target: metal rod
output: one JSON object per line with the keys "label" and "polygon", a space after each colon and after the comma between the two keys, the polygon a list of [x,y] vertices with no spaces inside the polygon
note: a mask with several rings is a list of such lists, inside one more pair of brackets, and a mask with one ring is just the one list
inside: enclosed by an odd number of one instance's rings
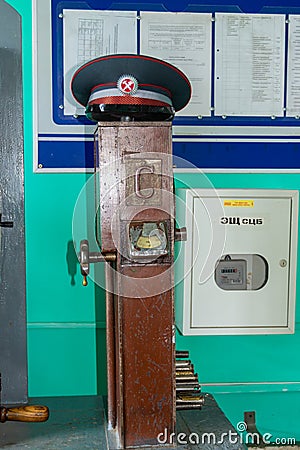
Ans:
{"label": "metal rod", "polygon": [[196,387],[184,387],[186,388],[181,388],[177,389],[176,387],[176,397],[183,395],[189,395],[194,393],[199,394],[201,393],[201,389],[200,389]]}
{"label": "metal rod", "polygon": [[176,368],[179,367],[191,366],[191,360],[176,360]]}
{"label": "metal rod", "polygon": [[198,402],[203,403],[204,401],[204,396],[198,393],[196,394],[187,393],[189,394],[183,395],[178,395],[176,401],[178,403],[191,403]]}
{"label": "metal rod", "polygon": [[111,264],[106,263],[105,268],[106,292],[106,333],[107,355],[107,365],[108,387],[108,423],[111,428],[115,428],[116,424],[116,367],[115,330],[115,320],[114,305],[113,282],[113,272]]}
{"label": "metal rod", "polygon": [[189,367],[193,366],[193,365],[190,360],[179,360],[175,362],[177,368],[178,367]]}
{"label": "metal rod", "polygon": [[176,372],[181,373],[189,371],[188,372],[194,373],[194,369],[193,366],[179,367],[176,366]]}
{"label": "metal rod", "polygon": [[176,377],[193,376],[195,376],[195,374],[193,370],[179,370],[179,372],[176,368]]}
{"label": "metal rod", "polygon": [[106,262],[112,262],[116,261],[116,253],[106,253],[105,255],[104,253],[104,258]]}
{"label": "metal rod", "polygon": [[177,396],[184,395],[184,393],[187,393],[187,395],[191,395],[192,393],[199,394],[201,393],[201,388],[198,384],[198,386],[186,386],[176,387],[176,394]]}
{"label": "metal rod", "polygon": [[176,379],[176,388],[179,387],[177,388],[184,386],[195,387],[199,387],[199,382],[195,380],[182,380]]}
{"label": "metal rod", "polygon": [[202,409],[202,407],[203,405],[198,403],[192,404],[182,404],[184,403],[178,404],[176,402],[176,409],[177,411],[182,410],[193,410],[197,409],[198,410]]}
{"label": "metal rod", "polygon": [[[182,395],[180,394],[189,393],[198,392],[197,389],[197,387],[192,387],[187,386],[183,387],[176,387],[176,394]],[[200,390],[199,392],[201,392]]]}
{"label": "metal rod", "polygon": [[176,351],[176,358],[189,358],[189,351]]}
{"label": "metal rod", "polygon": [[181,398],[177,398],[176,403],[176,409],[179,410],[200,409],[201,409],[205,402],[205,399],[203,395],[196,395],[196,396],[188,394],[187,396],[182,396]]}
{"label": "metal rod", "polygon": [[100,252],[89,252],[89,258],[88,256],[89,263],[105,262],[114,262],[116,259],[116,253],[109,253],[103,254]]}
{"label": "metal rod", "polygon": [[178,380],[179,381],[193,381],[198,382],[198,377],[197,375],[193,375],[179,376],[176,375],[176,384]]}

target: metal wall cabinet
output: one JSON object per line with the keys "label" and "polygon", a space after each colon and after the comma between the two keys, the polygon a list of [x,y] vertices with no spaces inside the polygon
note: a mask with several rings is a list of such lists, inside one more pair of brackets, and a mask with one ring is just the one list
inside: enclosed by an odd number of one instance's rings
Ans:
{"label": "metal wall cabinet", "polygon": [[179,258],[177,280],[180,284],[176,301],[176,324],[183,335],[244,334],[285,334],[294,332],[297,242],[298,226],[298,191],[280,190],[230,190],[178,189],[177,218],[179,225],[187,227],[188,239],[182,246]]}

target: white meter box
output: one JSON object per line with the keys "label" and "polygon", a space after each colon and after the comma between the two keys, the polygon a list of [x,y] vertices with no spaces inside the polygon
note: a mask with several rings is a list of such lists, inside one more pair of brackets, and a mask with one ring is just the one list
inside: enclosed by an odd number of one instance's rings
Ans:
{"label": "white meter box", "polygon": [[176,324],[183,335],[243,334],[281,334],[294,332],[295,312],[296,268],[298,224],[298,191],[280,190],[229,190],[179,189],[177,203],[177,220],[179,225],[187,227],[188,240],[182,244],[177,267],[177,280],[180,281],[176,297]]}

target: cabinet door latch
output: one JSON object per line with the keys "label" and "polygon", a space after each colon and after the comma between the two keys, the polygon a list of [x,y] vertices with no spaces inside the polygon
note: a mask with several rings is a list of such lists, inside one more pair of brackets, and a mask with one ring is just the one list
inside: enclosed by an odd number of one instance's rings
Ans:
{"label": "cabinet door latch", "polygon": [[3,221],[1,220],[2,218],[2,214],[0,214],[0,223],[0,227],[8,228],[12,228],[14,224],[13,221]]}

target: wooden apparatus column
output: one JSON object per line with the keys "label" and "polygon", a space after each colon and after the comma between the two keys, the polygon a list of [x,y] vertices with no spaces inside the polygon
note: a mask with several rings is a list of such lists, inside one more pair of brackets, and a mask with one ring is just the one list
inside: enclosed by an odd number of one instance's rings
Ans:
{"label": "wooden apparatus column", "polygon": [[[97,132],[97,144],[95,152],[96,172],[99,176],[100,193],[98,197],[100,213],[98,236],[103,254],[117,252],[115,275],[110,274],[110,284],[114,293],[107,293],[108,410],[110,427],[114,429],[120,448],[144,446],[161,446],[156,437],[166,430],[168,436],[175,432],[176,405],[174,323],[173,263],[174,255],[174,213],[171,122],[99,122]],[[164,229],[167,243],[164,251],[151,257],[147,251],[132,255],[131,231],[141,228],[143,224],[158,225],[161,234]]]}

